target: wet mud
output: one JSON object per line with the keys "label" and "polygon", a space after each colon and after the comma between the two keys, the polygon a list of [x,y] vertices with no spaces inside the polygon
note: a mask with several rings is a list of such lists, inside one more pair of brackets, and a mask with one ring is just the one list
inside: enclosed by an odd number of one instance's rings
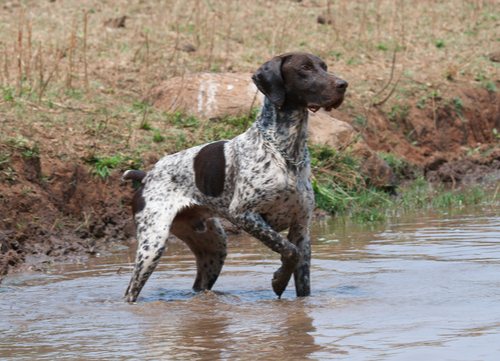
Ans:
{"label": "wet mud", "polygon": [[15,179],[0,182],[0,276],[17,269],[22,265],[30,269],[43,269],[54,260],[58,261],[85,254],[93,254],[103,249],[107,243],[123,241],[135,236],[135,226],[132,219],[130,208],[131,197],[133,193],[131,187],[120,180],[121,174],[117,173],[103,180],[88,172],[88,166],[52,159],[15,155],[9,165],[16,172]]}

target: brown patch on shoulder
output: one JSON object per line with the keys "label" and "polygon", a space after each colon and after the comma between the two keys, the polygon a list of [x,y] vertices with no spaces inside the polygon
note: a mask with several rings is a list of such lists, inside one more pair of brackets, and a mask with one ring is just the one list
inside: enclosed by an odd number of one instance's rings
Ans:
{"label": "brown patch on shoulder", "polygon": [[228,141],[219,141],[207,145],[201,149],[194,159],[195,183],[197,188],[205,195],[215,197],[219,196],[224,191],[225,172],[226,162],[224,152],[224,144]]}
{"label": "brown patch on shoulder", "polygon": [[134,215],[143,210],[145,206],[145,200],[143,196],[143,186],[142,186],[137,189],[132,199],[132,210]]}

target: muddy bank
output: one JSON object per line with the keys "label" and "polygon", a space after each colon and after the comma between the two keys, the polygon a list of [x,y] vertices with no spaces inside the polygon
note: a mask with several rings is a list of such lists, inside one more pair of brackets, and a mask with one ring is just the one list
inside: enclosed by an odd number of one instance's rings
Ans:
{"label": "muddy bank", "polygon": [[130,205],[132,190],[130,186],[120,181],[120,173],[116,172],[104,181],[88,172],[89,166],[40,157],[27,157],[13,153],[9,163],[2,164],[4,170],[9,168],[11,176],[0,183],[0,242],[1,246],[0,265],[0,275],[5,274],[19,266],[29,257],[35,261],[29,266],[34,269],[43,269],[45,263],[55,260],[61,260],[86,253],[93,254],[103,249],[103,245],[110,242],[127,240],[135,235],[135,227],[131,216]]}
{"label": "muddy bank", "polygon": [[[446,162],[456,161],[470,154],[483,155],[498,146],[500,139],[497,134],[500,130],[500,91],[489,91],[485,88],[466,85],[455,84],[450,86],[446,93],[446,98],[442,98],[438,95],[419,99],[412,97],[398,101],[390,106],[372,107],[366,124],[357,128],[366,130],[366,140],[372,149],[380,152],[397,154],[407,161],[427,167],[429,163],[434,162],[433,157],[438,156]],[[355,109],[349,112],[354,114],[360,111]],[[500,82],[496,82],[496,86],[500,88]]]}
{"label": "muddy bank", "polygon": [[[9,158],[0,162],[0,275],[13,271],[28,260],[27,267],[42,271],[50,262],[68,259],[77,255],[90,254],[103,251],[108,243],[127,240],[135,236],[135,229],[130,209],[130,204],[133,191],[130,185],[120,182],[121,171],[114,171],[104,180],[88,171],[90,167],[81,160],[67,160],[46,157],[42,143],[39,156],[6,147],[0,149],[2,154],[9,153]],[[415,176],[415,169],[429,181],[454,182],[479,180],[500,169],[500,150],[498,146],[500,127],[500,93],[458,85],[451,99],[406,100],[395,109],[372,108],[366,125],[356,124],[355,112],[360,115],[364,110],[345,107],[342,112],[337,111],[334,116],[345,121],[366,134],[364,139],[373,150],[384,153],[392,153],[403,159],[405,163],[396,173],[401,180]],[[146,170],[155,161],[153,156],[144,166]]]}
{"label": "muddy bank", "polygon": [[[115,242],[126,241],[135,238],[135,226],[131,215],[130,204],[133,191],[131,186],[121,181],[121,172],[115,172],[104,181],[88,173],[89,166],[54,160],[15,156],[11,165],[16,172],[16,180],[0,182],[0,276],[21,269],[44,271],[48,269],[53,262],[72,261],[83,255],[91,255],[106,251],[107,246]],[[428,180],[449,182],[474,181],[481,179],[500,169],[500,149],[496,149],[486,157],[474,156],[466,157],[459,161],[450,161],[438,156],[433,157],[425,169],[425,175]],[[228,233],[239,233],[227,221],[225,227]],[[318,210],[318,217],[325,216],[325,211]]]}

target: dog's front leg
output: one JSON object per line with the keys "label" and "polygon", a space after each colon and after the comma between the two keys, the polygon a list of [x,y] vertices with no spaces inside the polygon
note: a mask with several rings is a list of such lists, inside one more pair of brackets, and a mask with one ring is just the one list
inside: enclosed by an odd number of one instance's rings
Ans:
{"label": "dog's front leg", "polygon": [[288,235],[288,238],[290,242],[297,246],[301,256],[299,263],[295,269],[294,274],[296,293],[298,297],[310,296],[310,273],[311,251],[311,247],[309,233],[309,226],[301,224],[293,224],[290,228]]}
{"label": "dog's front leg", "polygon": [[299,249],[295,245],[291,243],[268,225],[260,215],[249,211],[238,214],[233,218],[236,224],[246,232],[259,240],[271,249],[281,255],[282,266],[275,273],[272,282],[272,286],[275,293],[280,297],[285,290],[294,271],[300,259]]}

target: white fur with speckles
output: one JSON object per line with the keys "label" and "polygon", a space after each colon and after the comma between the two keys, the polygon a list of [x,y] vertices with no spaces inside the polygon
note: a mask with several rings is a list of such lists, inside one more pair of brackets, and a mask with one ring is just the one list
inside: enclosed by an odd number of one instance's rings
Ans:
{"label": "white fur with speckles", "polygon": [[[133,276],[126,294],[127,301],[135,301],[140,291],[157,264],[166,246],[172,223],[179,212],[194,205],[203,206],[207,213],[205,221],[213,217],[224,217],[282,255],[283,267],[276,272],[272,287],[280,297],[285,288],[292,272],[294,272],[297,296],[309,295],[309,275],[310,253],[309,226],[314,206],[314,196],[310,178],[310,165],[308,161],[297,175],[294,168],[290,165],[254,124],[248,131],[225,143],[224,150],[226,168],[223,194],[216,197],[207,196],[196,187],[193,165],[194,158],[205,144],[163,158],[155,164],[142,181],[145,207],[135,215],[139,243]],[[307,123],[307,109],[286,113],[279,110],[266,99],[256,122],[260,122],[264,128],[274,127],[277,142],[293,160],[300,160],[304,156],[308,136]],[[218,247],[225,250],[225,238],[218,228],[207,236],[207,242],[219,242]],[[290,232],[287,239],[278,233],[288,228]]]}

